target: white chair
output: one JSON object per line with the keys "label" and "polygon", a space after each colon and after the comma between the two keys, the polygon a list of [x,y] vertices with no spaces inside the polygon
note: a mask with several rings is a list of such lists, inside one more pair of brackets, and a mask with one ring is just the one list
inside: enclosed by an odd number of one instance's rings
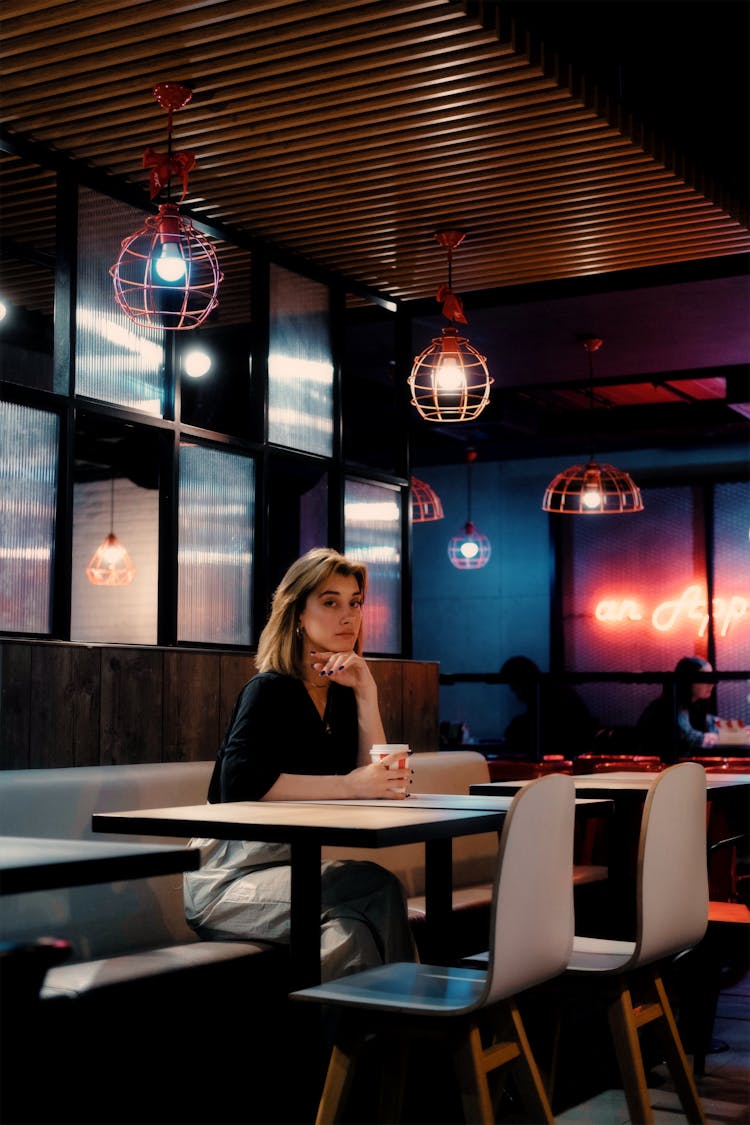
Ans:
{"label": "white chair", "polygon": [[[703,1111],[690,1066],[684,1052],[660,972],[659,962],[692,948],[701,940],[707,928],[708,898],[705,821],[706,785],[703,767],[692,762],[671,766],[656,776],[645,801],[640,830],[636,881],[637,917],[635,942],[576,936],[565,976],[583,978],[607,984],[609,1024],[632,1123],[650,1125],[653,1119],[638,1033],[647,1024],[656,1023],[667,1063],[686,1116],[689,1122],[704,1123]],[[488,954],[467,959],[466,964],[481,966]]]}
{"label": "white chair", "polygon": [[[559,974],[570,960],[573,936],[573,891],[572,868],[575,798],[572,777],[551,774],[529,784],[515,796],[502,829],[491,919],[491,956],[486,970],[407,963],[387,964],[290,994],[294,997],[342,1007],[317,1118],[318,1125],[336,1120],[366,1036],[381,1030],[404,1045],[388,1055],[401,1063],[398,1077],[390,1070],[382,1093],[393,1100],[385,1120],[394,1121],[401,1101],[406,1050],[410,1038],[437,1036],[449,1042],[459,1075],[463,1105],[468,1121],[494,1122],[487,1074],[511,1063],[521,1096],[533,1121],[553,1122],[550,1106],[515,999],[517,994]],[[482,1030],[491,1031],[491,1043],[482,1043]]]}

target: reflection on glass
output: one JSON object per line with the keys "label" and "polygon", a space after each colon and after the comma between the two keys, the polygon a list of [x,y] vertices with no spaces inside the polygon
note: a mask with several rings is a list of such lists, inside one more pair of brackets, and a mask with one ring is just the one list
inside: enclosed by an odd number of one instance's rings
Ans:
{"label": "reflection on glass", "polygon": [[280,267],[271,266],[268,419],[268,437],[271,442],[291,448],[327,456],[332,454],[333,432],[333,370],[329,330],[329,294],[326,286],[294,274]]}
{"label": "reflection on glass", "polygon": [[80,227],[78,257],[78,286],[76,314],[76,359],[75,388],[77,394],[124,405],[154,415],[162,415],[165,401],[164,361],[164,331],[140,327],[130,321],[116,304],[109,268],[119,252],[120,242],[143,222],[143,212],[122,203],[81,187],[79,194]]}
{"label": "reflection on glass", "polygon": [[[748,533],[750,526],[750,487],[747,482],[728,482],[714,485],[714,545],[714,633],[716,648],[716,668],[727,671],[739,671],[750,668],[750,589],[748,559],[750,552]],[[750,679],[720,683],[717,687],[717,711],[722,717],[740,719],[750,725]]]}
{"label": "reflection on glass", "polygon": [[0,630],[48,634],[51,630],[51,597],[56,503],[59,420],[56,415],[10,403],[0,402],[0,587]]}
{"label": "reflection on glass", "polygon": [[251,609],[254,503],[254,463],[249,458],[191,444],[182,444],[180,451],[178,582],[178,640],[204,643],[249,645],[251,634]]}
{"label": "reflection on glass", "polygon": [[345,554],[368,565],[369,585],[364,612],[364,643],[367,651],[386,654],[401,652],[401,495],[399,491],[383,486],[347,479],[345,486]]}
{"label": "reflection on glass", "polygon": [[[73,561],[71,592],[71,636],[73,640],[138,644],[157,643],[159,496],[158,488],[141,487],[126,477],[118,477],[113,482],[110,474],[106,479],[77,480],[74,488]],[[131,582],[124,584],[93,584],[87,574],[94,552],[113,529],[113,520],[117,535],[126,546],[136,572]]]}
{"label": "reflection on glass", "polygon": [[56,379],[53,367],[56,238],[55,219],[56,173],[7,152],[0,152],[0,300],[6,314],[0,313],[0,378],[5,381],[63,394],[67,392],[66,374],[61,365]]}

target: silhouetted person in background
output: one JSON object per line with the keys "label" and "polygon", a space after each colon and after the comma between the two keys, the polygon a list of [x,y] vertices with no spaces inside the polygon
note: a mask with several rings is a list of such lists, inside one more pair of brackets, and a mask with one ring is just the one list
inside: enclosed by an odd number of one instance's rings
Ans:
{"label": "silhouetted person in background", "polygon": [[585,704],[571,687],[543,676],[538,667],[530,658],[520,655],[507,659],[499,671],[516,696],[526,707],[525,711],[513,717],[503,734],[508,750],[532,760],[548,754],[563,754],[567,759],[591,750],[594,731],[594,722]]}
{"label": "silhouetted person in background", "polygon": [[713,715],[708,714],[708,702],[714,689],[710,682],[693,682],[695,672],[712,672],[712,665],[707,661],[693,656],[681,658],[674,668],[674,683],[665,684],[661,694],[647,705],[637,722],[636,733],[639,749],[642,753],[656,755],[666,762],[674,762],[680,757],[687,757],[699,754],[702,749],[716,745],[718,738]]}

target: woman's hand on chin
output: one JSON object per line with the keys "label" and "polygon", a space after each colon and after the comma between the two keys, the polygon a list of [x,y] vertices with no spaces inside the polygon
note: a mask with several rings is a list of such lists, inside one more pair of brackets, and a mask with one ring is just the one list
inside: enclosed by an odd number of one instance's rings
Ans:
{"label": "woman's hand on chin", "polygon": [[358,690],[374,686],[374,680],[367,664],[364,659],[355,652],[351,650],[342,652],[314,651],[310,653],[312,669],[318,674],[322,683],[324,678]]}

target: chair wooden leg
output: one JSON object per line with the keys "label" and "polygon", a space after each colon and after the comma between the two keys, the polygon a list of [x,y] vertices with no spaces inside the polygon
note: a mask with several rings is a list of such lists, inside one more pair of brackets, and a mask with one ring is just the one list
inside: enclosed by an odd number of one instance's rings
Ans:
{"label": "chair wooden leg", "polygon": [[332,1050],[325,1081],[318,1108],[316,1119],[316,1125],[332,1125],[338,1118],[339,1110],[349,1088],[353,1074],[356,1049],[349,1054],[335,1044]]}
{"label": "chair wooden leg", "polygon": [[538,1067],[532,1052],[516,1001],[510,1000],[508,1006],[514,1032],[514,1036],[519,1048],[519,1056],[513,1065],[513,1070],[524,1105],[534,1122],[543,1121],[548,1125],[553,1125],[554,1121],[549,1099]]}
{"label": "chair wooden leg", "polygon": [[624,979],[619,981],[617,995],[610,1004],[608,1012],[611,1031],[632,1125],[653,1125],[653,1117],[638,1036],[638,1031],[628,982]]}
{"label": "chair wooden leg", "polygon": [[461,1097],[466,1121],[483,1125],[493,1125],[495,1117],[490,1096],[479,1028],[476,1024],[471,1024],[466,1035],[462,1036],[454,1050],[454,1060],[459,1081]]}
{"label": "chair wooden leg", "polygon": [[705,1119],[701,1102],[695,1083],[692,1071],[682,1045],[674,1016],[660,974],[652,972],[652,983],[662,1011],[662,1020],[659,1028],[666,1061],[687,1119],[693,1125],[705,1125]]}

